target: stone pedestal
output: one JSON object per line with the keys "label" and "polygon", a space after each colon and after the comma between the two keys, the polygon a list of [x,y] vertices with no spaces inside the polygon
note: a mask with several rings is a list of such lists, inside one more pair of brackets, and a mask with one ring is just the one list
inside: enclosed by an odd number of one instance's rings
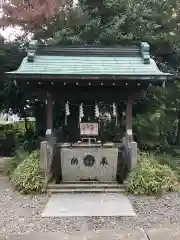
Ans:
{"label": "stone pedestal", "polygon": [[93,147],[95,148],[87,147],[81,147],[69,148],[63,147],[65,148],[61,148],[61,161],[62,177],[62,181],[72,181],[89,180],[103,181],[116,181],[117,166],[118,154],[118,148],[109,148]]}

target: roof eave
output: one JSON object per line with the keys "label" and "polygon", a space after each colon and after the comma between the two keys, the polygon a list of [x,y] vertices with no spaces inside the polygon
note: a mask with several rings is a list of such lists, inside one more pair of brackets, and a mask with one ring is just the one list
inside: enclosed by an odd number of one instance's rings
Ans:
{"label": "roof eave", "polygon": [[48,80],[53,80],[54,79],[59,80],[63,80],[74,79],[74,80],[78,79],[97,80],[104,80],[108,79],[117,80],[146,80],[157,81],[175,80],[175,76],[171,74],[150,75],[142,75],[138,74],[130,75],[124,74],[126,75],[112,75],[114,74],[108,75],[100,75],[96,74],[86,75],[71,75],[49,74],[33,74],[25,73],[11,72],[7,72],[5,75],[10,79],[14,79],[18,80],[22,79],[35,80],[43,80],[41,79]]}

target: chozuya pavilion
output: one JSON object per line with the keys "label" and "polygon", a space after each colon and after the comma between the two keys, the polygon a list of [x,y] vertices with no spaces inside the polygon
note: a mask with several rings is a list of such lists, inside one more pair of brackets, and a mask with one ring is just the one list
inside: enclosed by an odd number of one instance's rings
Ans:
{"label": "chozuya pavilion", "polygon": [[107,191],[111,192],[120,190],[121,185],[129,172],[136,166],[137,156],[137,143],[133,140],[132,119],[132,111],[133,105],[141,96],[143,91],[153,84],[161,84],[174,78],[171,74],[161,72],[154,61],[150,56],[148,43],[142,42],[138,44],[130,46],[112,48],[98,47],[60,47],[44,46],[38,45],[38,41],[34,40],[30,42],[28,51],[19,68],[15,71],[7,73],[8,78],[12,79],[20,88],[24,88],[26,84],[39,102],[45,105],[45,111],[40,114],[46,117],[46,126],[41,126],[46,134],[40,148],[41,154],[40,166],[46,180],[46,186],[52,191],[66,192],[73,191],[92,191],[96,192]]}

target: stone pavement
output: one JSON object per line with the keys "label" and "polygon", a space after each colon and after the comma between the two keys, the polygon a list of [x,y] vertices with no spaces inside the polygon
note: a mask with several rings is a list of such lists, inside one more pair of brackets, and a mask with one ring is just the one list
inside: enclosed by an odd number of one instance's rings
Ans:
{"label": "stone pavement", "polygon": [[67,233],[63,232],[49,233],[35,233],[12,236],[11,236],[7,238],[0,237],[0,240],[6,240],[4,239],[13,240],[66,240],[179,240],[180,238],[180,226],[176,225],[172,225],[171,228],[167,229],[163,228],[146,230],[138,228],[133,230],[134,229],[128,230],[130,229],[111,229],[92,231],[83,231]]}
{"label": "stone pavement", "polygon": [[42,215],[44,217],[74,217],[81,216],[85,217],[100,216],[107,216],[105,217],[114,216],[132,216],[130,217],[137,216],[130,201],[127,196],[117,193],[88,193],[64,193],[62,194],[53,194],[50,198]]}
{"label": "stone pavement", "polygon": [[152,229],[147,231],[147,232],[149,239],[147,240],[179,240],[180,238],[180,225],[174,224],[173,226],[172,224],[170,228],[166,228]]}
{"label": "stone pavement", "polygon": [[108,230],[88,231],[84,231],[68,233],[58,232],[60,233],[37,233],[25,235],[13,236],[6,239],[10,240],[59,240],[148,240],[148,239],[142,229],[132,230],[130,231],[122,229],[113,230],[107,229]]}

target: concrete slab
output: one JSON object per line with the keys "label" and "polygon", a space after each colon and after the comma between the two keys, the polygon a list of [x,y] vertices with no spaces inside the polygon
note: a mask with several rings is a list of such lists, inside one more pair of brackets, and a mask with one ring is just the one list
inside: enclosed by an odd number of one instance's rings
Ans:
{"label": "concrete slab", "polygon": [[0,235],[0,240],[7,240],[6,236]]}
{"label": "concrete slab", "polygon": [[8,240],[58,240],[148,240],[144,232],[138,229],[133,230],[127,229],[129,230],[123,229],[119,229],[115,230],[109,229],[105,229],[107,230],[91,231],[86,231],[67,233],[60,232],[54,233],[35,233],[23,235],[18,235],[9,237]]}
{"label": "concrete slab", "polygon": [[117,193],[100,193],[94,194],[89,193],[83,194],[68,193],[66,194],[53,194],[48,202],[42,215],[44,217],[56,217],[79,216],[132,216],[136,216],[136,214],[129,199],[125,196],[121,194]]}
{"label": "concrete slab", "polygon": [[174,225],[172,225],[171,228],[163,228],[153,229],[147,230],[147,234],[148,234],[150,240],[179,240],[180,238],[180,226]]}

